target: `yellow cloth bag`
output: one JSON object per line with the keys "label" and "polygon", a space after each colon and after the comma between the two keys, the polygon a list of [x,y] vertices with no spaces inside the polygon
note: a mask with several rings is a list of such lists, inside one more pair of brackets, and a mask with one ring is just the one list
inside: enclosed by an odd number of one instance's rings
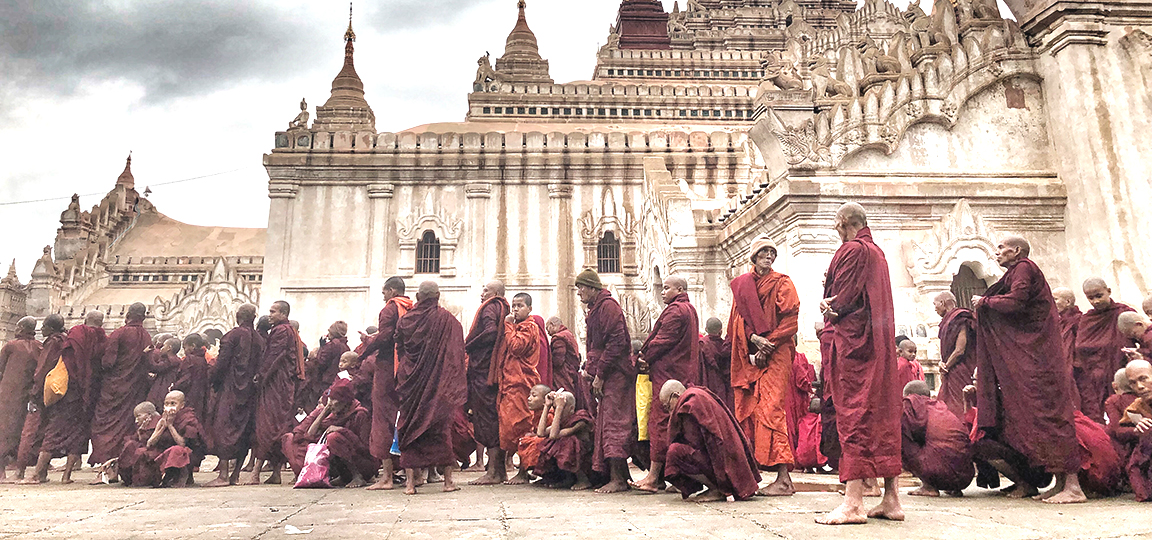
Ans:
{"label": "yellow cloth bag", "polygon": [[61,400],[66,394],[69,383],[69,375],[66,366],[61,357],[57,362],[55,367],[46,375],[44,388],[43,399],[45,406],[50,406]]}
{"label": "yellow cloth bag", "polygon": [[649,374],[638,374],[636,382],[636,408],[637,414],[638,436],[638,441],[645,441],[649,440],[648,431],[648,426],[649,414],[652,402],[653,389]]}

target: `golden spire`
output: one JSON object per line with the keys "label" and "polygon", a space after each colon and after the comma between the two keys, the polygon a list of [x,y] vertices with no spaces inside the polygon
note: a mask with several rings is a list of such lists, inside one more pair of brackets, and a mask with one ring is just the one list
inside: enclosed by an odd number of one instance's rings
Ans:
{"label": "golden spire", "polygon": [[345,34],[344,38],[346,42],[353,42],[356,40],[356,36],[353,30],[352,23],[352,15],[353,5],[350,1],[349,10],[349,23],[348,28]]}

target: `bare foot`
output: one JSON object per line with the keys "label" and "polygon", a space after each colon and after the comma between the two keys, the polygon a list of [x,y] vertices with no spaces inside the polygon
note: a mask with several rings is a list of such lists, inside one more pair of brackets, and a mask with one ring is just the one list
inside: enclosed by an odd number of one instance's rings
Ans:
{"label": "bare foot", "polygon": [[247,486],[251,486],[260,485],[260,480],[258,474],[250,474],[241,482],[237,485]]}
{"label": "bare foot", "polygon": [[521,470],[515,476],[508,480],[504,482],[504,485],[524,485],[530,483],[530,478],[526,470]]}
{"label": "bare foot", "polygon": [[477,462],[463,470],[466,472],[482,472],[486,470],[484,464],[480,462]]}
{"label": "bare foot", "polygon": [[645,477],[642,481],[636,482],[629,481],[628,485],[632,488],[645,493],[656,493],[664,489],[662,482],[659,482],[655,479],[649,479],[649,477]]}
{"label": "bare foot", "polygon": [[630,490],[629,483],[625,481],[613,481],[594,491],[600,494],[607,494],[625,492]]}
{"label": "bare foot", "polygon": [[908,493],[908,495],[914,496],[935,497],[939,497],[941,493],[937,490],[926,486],[922,486],[915,490]]}
{"label": "bare foot", "polygon": [[404,493],[406,495],[413,495],[417,494],[417,491],[415,486],[406,486]]}
{"label": "bare foot", "polygon": [[858,507],[851,507],[843,504],[827,514],[816,518],[815,522],[819,524],[830,525],[861,524],[867,523],[868,516],[864,513],[863,509]]}
{"label": "bare foot", "polygon": [[582,480],[574,484],[570,489],[573,491],[584,491],[592,488],[592,486],[590,482],[586,480]]}
{"label": "bare foot", "polygon": [[207,483],[203,484],[204,487],[210,487],[208,488],[217,487],[227,487],[233,484],[226,478],[217,478]]}
{"label": "bare foot", "polygon": [[363,478],[358,475],[349,482],[343,487],[348,488],[359,488],[364,487],[368,484]]}
{"label": "bare foot", "polygon": [[890,504],[889,502],[885,501],[868,512],[868,517],[893,521],[905,521],[905,515],[899,503]]}
{"label": "bare foot", "polygon": [[12,478],[4,477],[6,478],[0,478],[0,485],[5,484],[14,484],[18,483],[20,479]]}
{"label": "bare foot", "polygon": [[74,482],[74,480],[67,478],[68,479],[63,479],[61,480],[61,484],[64,485],[73,484]]}
{"label": "bare foot", "polygon": [[720,502],[727,502],[727,496],[718,490],[709,489],[699,494],[694,496],[689,499],[697,503]]}
{"label": "bare foot", "polygon": [[793,484],[789,481],[778,480],[760,489],[756,493],[756,495],[769,497],[786,496],[794,495],[795,491]]}
{"label": "bare foot", "polygon": [[281,474],[276,470],[263,484],[272,485],[280,485],[282,482]]}
{"label": "bare foot", "polygon": [[390,476],[386,479],[382,478],[377,481],[377,482],[366,488],[366,490],[374,491],[379,490],[390,490],[394,489],[394,484],[392,479]]}
{"label": "bare foot", "polygon": [[1038,492],[1035,488],[1028,486],[1017,485],[1014,489],[1006,493],[1006,496],[1011,499],[1021,499],[1034,496],[1038,494]]}
{"label": "bare foot", "polygon": [[501,476],[490,471],[487,474],[473,481],[469,482],[469,485],[495,485],[503,483],[507,478],[501,478]]}
{"label": "bare foot", "polygon": [[453,482],[445,482],[442,489],[445,493],[458,491],[461,489]]}
{"label": "bare foot", "polygon": [[47,483],[48,482],[47,478],[42,480],[38,478],[32,477],[34,478],[27,478],[22,480],[17,483],[20,485],[39,485],[43,483]]}
{"label": "bare foot", "polygon": [[1051,504],[1069,504],[1082,503],[1087,501],[1087,498],[1081,489],[1075,488],[1070,488],[1062,491],[1048,498],[1043,500],[1043,502]]}

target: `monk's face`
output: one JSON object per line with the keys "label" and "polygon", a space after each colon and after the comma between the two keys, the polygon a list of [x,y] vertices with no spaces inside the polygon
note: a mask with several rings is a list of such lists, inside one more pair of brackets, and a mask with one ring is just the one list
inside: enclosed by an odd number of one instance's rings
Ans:
{"label": "monk's face", "polygon": [[360,364],[358,356],[348,355],[350,356],[341,356],[339,363],[339,369],[344,370],[358,368]]}
{"label": "monk's face", "polygon": [[553,323],[549,322],[545,326],[545,330],[550,336],[556,334],[559,330],[558,326]]}
{"label": "monk's face", "polygon": [[666,412],[671,412],[677,407],[680,396],[680,393],[676,392],[671,392],[667,397],[662,397],[661,402]]}
{"label": "monk's face", "polygon": [[1108,308],[1111,304],[1111,290],[1106,287],[1096,286],[1084,289],[1084,293],[1090,303],[1094,309],[1101,310]]}
{"label": "monk's face", "polygon": [[950,307],[948,302],[943,299],[938,298],[933,301],[934,308],[937,314],[942,317],[946,315],[950,311]]}
{"label": "monk's face", "polygon": [[339,401],[330,399],[329,403],[330,407],[330,414],[335,415],[341,414],[350,409],[351,405],[351,401]]}
{"label": "monk's face", "polygon": [[662,287],[662,298],[665,304],[671,304],[676,297],[685,291],[677,285],[671,284],[669,280],[665,280]]}
{"label": "monk's face", "polygon": [[853,239],[849,237],[849,226],[846,219],[837,214],[836,218],[835,229],[843,244]]}
{"label": "monk's face", "polygon": [[387,301],[399,295],[398,291],[386,287],[382,289],[382,294],[385,301]]}
{"label": "monk's face", "polygon": [[1021,252],[1019,248],[1001,241],[997,247],[996,258],[998,263],[1003,267],[1007,267],[1018,260],[1020,257]]}
{"label": "monk's face", "polygon": [[915,342],[909,339],[902,342],[898,349],[898,355],[903,358],[909,361],[916,361],[917,349]]}
{"label": "monk's face", "polygon": [[269,319],[270,323],[274,326],[278,324],[282,323],[288,320],[288,315],[282,312],[278,304],[273,304],[269,312]]}
{"label": "monk's face", "polygon": [[539,411],[544,409],[546,394],[536,389],[532,389],[528,397],[527,405],[530,411]]}
{"label": "monk's face", "polygon": [[1074,299],[1063,295],[1054,296],[1056,308],[1057,308],[1058,312],[1062,313],[1069,309],[1074,303]]}
{"label": "monk's face", "polygon": [[584,285],[577,285],[577,293],[582,303],[590,305],[594,300],[601,290]]}
{"label": "monk's face", "polygon": [[753,260],[755,271],[758,275],[764,275],[771,271],[772,265],[776,259],[777,256],[776,249],[770,248],[765,248],[756,253]]}
{"label": "monk's face", "polygon": [[164,402],[164,409],[165,413],[175,413],[184,408],[184,399],[178,396],[172,396],[170,395],[165,397]]}
{"label": "monk's face", "polygon": [[526,304],[522,299],[514,299],[510,305],[511,314],[513,315],[516,322],[522,322],[528,319],[531,313],[531,307]]}
{"label": "monk's face", "polygon": [[135,419],[135,422],[138,427],[142,427],[146,425],[153,418],[158,414],[152,410],[148,410],[146,411],[139,411],[134,415]]}
{"label": "monk's face", "polygon": [[496,290],[490,286],[492,284],[487,284],[482,288],[481,297],[481,301],[484,302],[496,296]]}
{"label": "monk's face", "polygon": [[1143,399],[1152,399],[1152,369],[1145,366],[1129,366],[1126,370],[1130,386],[1133,392],[1139,397]]}

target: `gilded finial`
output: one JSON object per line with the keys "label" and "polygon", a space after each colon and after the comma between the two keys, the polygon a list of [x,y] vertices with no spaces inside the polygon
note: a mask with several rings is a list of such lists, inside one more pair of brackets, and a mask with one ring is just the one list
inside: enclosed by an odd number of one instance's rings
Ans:
{"label": "gilded finial", "polygon": [[526,7],[526,1],[524,0],[519,0],[518,3],[518,8],[523,11]]}
{"label": "gilded finial", "polygon": [[353,6],[352,2],[350,2],[349,7],[349,23],[348,28],[344,37],[346,42],[353,42],[356,40],[356,36],[353,30],[352,24]]}

